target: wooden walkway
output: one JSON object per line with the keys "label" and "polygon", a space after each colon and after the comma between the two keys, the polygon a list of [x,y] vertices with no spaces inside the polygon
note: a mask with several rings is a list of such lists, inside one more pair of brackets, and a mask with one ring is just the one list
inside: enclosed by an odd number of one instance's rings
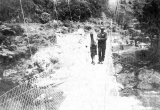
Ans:
{"label": "wooden walkway", "polygon": [[[90,60],[86,61],[85,51],[83,47],[84,45],[82,44],[77,47],[76,45],[78,44],[77,40],[74,41],[72,38],[72,44],[69,45],[73,48],[75,44],[75,50],[71,49],[72,51],[68,53],[72,60],[74,59],[74,66],[71,67],[72,71],[70,75],[71,77],[66,83],[61,86],[61,90],[62,89],[65,91],[66,97],[59,110],[134,110],[133,107],[134,103],[133,102],[133,99],[124,99],[122,100],[119,96],[118,89],[118,85],[114,76],[113,77],[114,71],[113,64],[111,54],[112,54],[111,49],[110,43],[110,39],[108,39],[107,43],[106,56],[104,64],[101,64],[91,65]],[[124,102],[128,101],[132,102],[132,103],[128,104],[128,107]],[[123,103],[125,105],[120,105]],[[69,51],[71,50],[66,50]]]}

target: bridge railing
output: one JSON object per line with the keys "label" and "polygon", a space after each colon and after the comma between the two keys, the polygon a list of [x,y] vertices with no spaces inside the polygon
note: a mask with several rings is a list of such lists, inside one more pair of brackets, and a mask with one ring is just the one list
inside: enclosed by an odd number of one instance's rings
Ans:
{"label": "bridge railing", "polygon": [[[45,86],[44,86],[39,87],[33,84],[37,83],[37,81],[35,77],[28,81],[30,82],[25,82],[22,84],[17,86],[5,93],[1,96],[0,97],[0,110],[51,110],[49,109],[53,110],[60,105],[64,98],[63,91],[56,89],[56,86],[62,82],[58,82],[57,84],[56,80],[52,79],[52,84],[48,85],[46,85],[46,83],[48,80],[46,77],[49,75],[45,73],[44,73],[40,75],[40,78],[45,79],[39,84],[43,85],[43,82]],[[31,82],[33,83],[28,83]]]}

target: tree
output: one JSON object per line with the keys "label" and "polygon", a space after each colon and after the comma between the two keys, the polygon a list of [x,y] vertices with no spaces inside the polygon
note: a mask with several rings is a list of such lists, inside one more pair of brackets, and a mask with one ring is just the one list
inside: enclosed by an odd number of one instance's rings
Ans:
{"label": "tree", "polygon": [[[98,0],[57,0],[22,0],[23,9],[25,17],[25,18],[29,18],[32,19],[33,22],[38,22],[40,19],[40,15],[45,12],[46,13],[50,14],[52,19],[67,20],[67,19],[71,20],[71,19],[75,21],[79,20],[83,21],[86,20],[91,17],[100,17],[102,10],[106,9],[104,4],[106,3],[105,0],[100,1]],[[21,22],[23,21],[22,11],[20,5],[20,0],[1,0],[0,5],[0,12],[1,16],[0,17],[0,21],[10,21],[13,19],[17,19],[14,21]]]}
{"label": "tree", "polygon": [[111,0],[108,0],[108,4],[107,5],[109,11],[110,9],[110,15],[112,15],[111,18],[115,20],[119,26],[121,26],[124,30],[124,28],[126,29],[130,22],[134,17],[133,16],[132,4],[129,2],[133,0],[113,0],[115,1]]}
{"label": "tree", "polygon": [[134,14],[137,19],[140,23],[141,30],[146,34],[150,35],[151,39],[154,35],[158,35],[160,30],[159,27],[160,29],[160,24],[159,20],[160,22],[159,16],[160,18],[160,9],[159,4],[160,6],[160,1],[158,0],[153,0],[150,2],[149,0],[145,0],[145,3],[144,1],[142,2],[138,2],[135,0],[134,3],[134,8],[133,6],[134,12]]}
{"label": "tree", "polygon": [[[18,0],[1,0],[0,5],[0,16],[1,14],[0,19],[0,21],[11,21],[11,19],[16,19],[16,18],[20,20],[20,21],[24,20],[22,19],[22,15],[21,11],[22,13],[20,6],[20,1]],[[22,0],[22,3],[25,14],[25,18],[26,16],[30,16],[32,15],[34,11],[35,5],[32,0]]]}
{"label": "tree", "polygon": [[[133,7],[134,11],[134,15],[139,22],[140,28],[145,35],[145,36],[149,36],[151,40],[151,44],[152,50],[154,50],[155,53],[153,54],[158,55],[160,55],[160,51],[159,49],[160,43],[158,37],[159,37],[160,29],[160,1],[158,0],[138,0],[140,1],[134,0],[134,5]],[[157,58],[160,62],[160,57],[158,58]]]}

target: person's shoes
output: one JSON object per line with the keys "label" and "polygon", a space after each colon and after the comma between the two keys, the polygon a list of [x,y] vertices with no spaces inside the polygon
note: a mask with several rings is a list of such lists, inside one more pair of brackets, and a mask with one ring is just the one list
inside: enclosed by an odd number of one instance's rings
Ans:
{"label": "person's shoes", "polygon": [[103,61],[100,63],[103,64]]}
{"label": "person's shoes", "polygon": [[95,65],[95,63],[96,62],[92,61],[91,64]]}
{"label": "person's shoes", "polygon": [[100,60],[98,63],[99,64],[101,64]]}

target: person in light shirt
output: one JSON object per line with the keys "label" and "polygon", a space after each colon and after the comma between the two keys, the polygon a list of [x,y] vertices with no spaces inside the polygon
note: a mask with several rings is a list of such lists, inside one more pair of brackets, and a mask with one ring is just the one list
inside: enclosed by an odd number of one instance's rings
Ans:
{"label": "person in light shirt", "polygon": [[95,57],[97,54],[97,45],[96,36],[96,32],[93,30],[92,30],[89,35],[88,37],[87,35],[86,49],[87,47],[90,51],[91,60],[92,60],[91,64],[95,65]]}

